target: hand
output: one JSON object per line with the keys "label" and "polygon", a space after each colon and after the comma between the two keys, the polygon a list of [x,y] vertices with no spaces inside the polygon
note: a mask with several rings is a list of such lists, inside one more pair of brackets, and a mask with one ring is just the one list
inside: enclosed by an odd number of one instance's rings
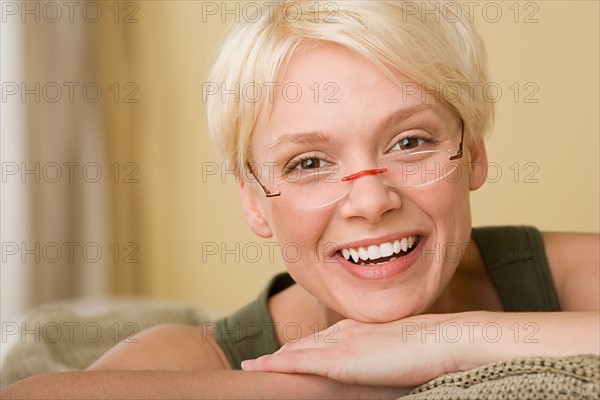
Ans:
{"label": "hand", "polygon": [[265,371],[289,373],[302,373],[320,375],[345,383],[369,385],[405,387],[416,386],[445,373],[454,371],[451,352],[460,352],[459,343],[451,343],[439,339],[439,326],[450,319],[449,313],[444,315],[423,315],[381,324],[363,323],[352,320],[344,320],[315,335],[306,336],[297,342],[287,344],[274,354],[266,355],[254,360],[246,360],[241,364],[244,371]]}

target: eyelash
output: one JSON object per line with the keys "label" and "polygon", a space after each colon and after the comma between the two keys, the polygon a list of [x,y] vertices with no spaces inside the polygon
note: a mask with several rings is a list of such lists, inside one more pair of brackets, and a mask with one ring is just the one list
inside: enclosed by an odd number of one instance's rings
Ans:
{"label": "eyelash", "polygon": [[288,174],[289,173],[295,169],[302,163],[309,160],[314,159],[321,159],[326,162],[328,162],[327,161],[326,157],[321,157],[317,154],[313,153],[314,154],[308,154],[302,155],[297,158],[294,159],[287,163],[285,168],[284,169],[284,174]]}
{"label": "eyelash", "polygon": [[[419,140],[426,144],[434,145],[438,143],[438,140],[429,136],[417,134],[408,134],[408,135],[401,137],[394,141],[393,145],[391,146],[389,151],[393,151],[391,149],[400,143],[401,141],[414,139]],[[410,148],[409,150],[406,151],[410,151]]]}

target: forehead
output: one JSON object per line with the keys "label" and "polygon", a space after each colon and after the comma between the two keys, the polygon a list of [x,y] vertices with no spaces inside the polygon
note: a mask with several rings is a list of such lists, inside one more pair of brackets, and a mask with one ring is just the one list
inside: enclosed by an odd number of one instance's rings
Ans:
{"label": "forehead", "polygon": [[319,44],[297,54],[291,59],[280,79],[272,85],[272,97],[267,105],[262,107],[255,126],[253,143],[259,146],[273,144],[279,136],[297,132],[321,132],[334,133],[350,129],[355,130],[372,130],[386,123],[392,116],[399,120],[413,116],[445,117],[449,115],[432,94],[425,93],[417,83],[400,73],[395,74],[395,81],[366,58],[348,49],[335,45]]}

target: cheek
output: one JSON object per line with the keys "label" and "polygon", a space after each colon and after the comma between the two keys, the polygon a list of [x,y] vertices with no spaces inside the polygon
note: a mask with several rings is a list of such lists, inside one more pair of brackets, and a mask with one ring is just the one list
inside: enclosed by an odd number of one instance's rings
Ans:
{"label": "cheek", "polygon": [[439,183],[432,185],[422,200],[423,207],[427,207],[435,221],[440,220],[448,220],[446,221],[459,220],[470,224],[469,177],[469,172],[468,168],[458,168],[457,174],[446,177]]}
{"label": "cheek", "polygon": [[443,181],[418,190],[405,191],[403,195],[403,205],[410,213],[414,212],[418,216],[418,220],[428,227],[431,235],[427,240],[422,260],[431,267],[430,273],[427,277],[426,282],[419,282],[420,286],[427,287],[431,293],[438,293],[442,285],[449,280],[459,262],[466,253],[465,245],[469,242],[471,226],[471,220],[468,175],[464,176],[460,175],[457,179]]}
{"label": "cheek", "polygon": [[272,220],[271,224],[284,260],[288,268],[291,272],[299,266],[309,264],[317,260],[320,253],[315,251],[321,247],[320,239],[327,228],[330,217],[329,218],[330,211],[307,211],[277,207],[275,204],[271,209]]}
{"label": "cheek", "polygon": [[434,225],[435,235],[434,239],[436,243],[429,243],[428,247],[442,252],[435,258],[440,278],[442,282],[447,282],[452,275],[455,268],[466,253],[465,245],[469,242],[471,227],[471,218],[468,175],[464,178],[457,181],[440,183],[439,186],[422,198],[417,200],[422,208]]}

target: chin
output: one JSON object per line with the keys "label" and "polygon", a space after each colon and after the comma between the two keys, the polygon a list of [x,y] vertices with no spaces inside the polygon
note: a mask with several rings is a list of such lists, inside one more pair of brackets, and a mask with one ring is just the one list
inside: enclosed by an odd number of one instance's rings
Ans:
{"label": "chin", "polygon": [[420,314],[426,309],[426,305],[421,303],[424,297],[421,297],[422,293],[415,296],[417,292],[413,292],[411,300],[405,301],[410,298],[393,290],[394,293],[367,295],[358,295],[350,302],[346,301],[341,306],[339,300],[330,308],[338,314],[346,318],[366,323],[385,323],[399,320],[414,315]]}

